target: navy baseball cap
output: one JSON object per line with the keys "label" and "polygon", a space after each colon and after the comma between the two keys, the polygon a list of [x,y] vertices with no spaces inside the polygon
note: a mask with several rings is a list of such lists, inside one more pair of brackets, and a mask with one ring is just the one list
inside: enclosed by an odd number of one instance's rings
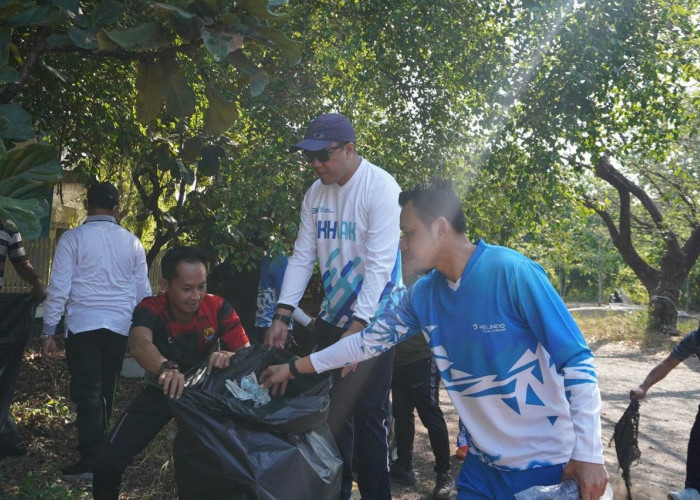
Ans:
{"label": "navy baseball cap", "polygon": [[334,113],[317,116],[310,124],[302,141],[296,144],[289,149],[291,153],[299,150],[318,151],[327,147],[334,142],[356,142],[356,135],[352,125],[348,118],[340,114]]}

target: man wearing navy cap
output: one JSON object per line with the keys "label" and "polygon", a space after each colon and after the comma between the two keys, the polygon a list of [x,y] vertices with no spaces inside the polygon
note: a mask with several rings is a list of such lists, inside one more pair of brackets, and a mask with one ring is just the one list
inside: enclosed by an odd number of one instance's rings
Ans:
{"label": "man wearing navy cap", "polygon": [[[283,346],[286,340],[288,323],[304,292],[317,261],[320,268],[326,295],[315,323],[318,348],[323,348],[336,342],[343,336],[358,332],[373,319],[395,289],[402,286],[399,247],[399,186],[390,174],[358,155],[355,132],[349,120],[343,115],[332,113],[319,116],[309,124],[304,140],[293,146],[289,151],[301,151],[319,178],[306,192],[301,209],[301,221],[293,253],[286,270],[273,321],[266,334],[267,346]],[[393,350],[389,350],[346,377],[335,371],[328,422],[344,461],[341,500],[351,498],[353,450],[357,453],[357,481],[363,500],[387,500],[391,498],[388,445],[388,402],[393,362]]]}
{"label": "man wearing navy cap", "polygon": [[42,357],[51,365],[57,360],[56,327],[65,311],[65,343],[66,359],[70,374],[70,393],[72,401],[76,403],[80,461],[61,470],[64,478],[91,479],[94,457],[104,440],[112,410],[117,378],[121,370],[133,311],[136,304],[151,294],[144,249],[137,237],[119,225],[115,217],[118,211],[119,193],[111,183],[102,182],[92,185],[87,191],[87,204],[88,216],[83,224],[64,233],[58,242],[54,256],[44,312]]}

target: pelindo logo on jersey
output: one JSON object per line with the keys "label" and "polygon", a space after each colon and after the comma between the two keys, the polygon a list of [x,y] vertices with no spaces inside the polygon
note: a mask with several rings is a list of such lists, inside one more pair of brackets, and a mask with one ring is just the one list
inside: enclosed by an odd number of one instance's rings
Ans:
{"label": "pelindo logo on jersey", "polygon": [[475,330],[479,330],[483,333],[491,333],[504,332],[506,331],[506,327],[504,323],[484,324],[478,324],[474,323],[472,327]]}
{"label": "pelindo logo on jersey", "polygon": [[323,221],[317,221],[317,239],[343,239],[352,241],[356,241],[356,231],[357,223],[349,221],[330,221],[327,220]]}

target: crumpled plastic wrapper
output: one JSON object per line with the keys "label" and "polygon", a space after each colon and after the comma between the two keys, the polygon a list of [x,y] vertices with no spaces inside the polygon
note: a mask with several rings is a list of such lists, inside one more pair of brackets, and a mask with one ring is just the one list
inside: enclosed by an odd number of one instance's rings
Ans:
{"label": "crumpled plastic wrapper", "polygon": [[254,400],[254,407],[258,408],[265,405],[271,401],[268,389],[261,388],[257,380],[255,373],[253,372],[241,379],[240,385],[234,380],[229,379],[225,381],[226,387],[231,394],[238,399],[243,401],[250,400]]}

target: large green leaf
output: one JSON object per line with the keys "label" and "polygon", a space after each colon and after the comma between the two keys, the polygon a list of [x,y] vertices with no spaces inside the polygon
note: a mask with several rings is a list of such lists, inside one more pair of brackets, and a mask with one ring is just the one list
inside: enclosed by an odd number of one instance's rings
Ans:
{"label": "large green leaf", "polygon": [[209,105],[205,111],[204,120],[204,132],[216,136],[220,135],[227,131],[236,120],[238,116],[238,113],[236,104],[227,100],[218,90],[211,85],[207,85],[205,92],[209,102]]}
{"label": "large green leaf", "polygon": [[4,29],[0,29],[0,64],[5,65],[7,64],[9,56],[9,46],[11,42],[11,29],[6,28]]}
{"label": "large green leaf", "polygon": [[237,3],[239,7],[253,14],[260,19],[283,20],[287,18],[288,14],[275,14],[269,10],[268,5],[270,3],[275,7],[278,2],[268,2],[268,0],[238,0]]}
{"label": "large green leaf", "polygon": [[19,76],[18,71],[14,68],[10,66],[6,65],[2,65],[0,68],[0,82],[5,83],[14,82],[18,80]]}
{"label": "large green leaf", "polygon": [[9,21],[9,25],[18,26],[48,26],[60,23],[64,20],[64,14],[59,10],[49,6],[32,6],[12,16]]}
{"label": "large green leaf", "polygon": [[165,60],[163,66],[164,84],[164,94],[166,110],[172,115],[178,117],[187,117],[194,113],[196,104],[194,92],[190,87],[176,59]]}
{"label": "large green leaf", "polygon": [[249,60],[241,50],[237,50],[228,56],[227,61],[234,65],[234,67],[250,79],[250,91],[251,95],[256,96],[261,95],[269,81],[269,75],[265,72],[256,66],[253,62]]}
{"label": "large green leaf", "polygon": [[89,50],[94,50],[99,48],[97,40],[97,29],[84,29],[74,26],[70,26],[67,31],[69,38],[77,47]]}
{"label": "large green leaf", "polygon": [[209,29],[204,26],[201,31],[202,39],[206,48],[211,54],[215,61],[222,61],[231,53],[237,50],[242,46],[243,40],[243,36],[238,33],[231,33]]}
{"label": "large green leaf", "polygon": [[23,240],[28,241],[38,238],[41,234],[42,229],[40,221],[44,217],[49,214],[49,206],[47,200],[43,199],[34,199],[18,200],[0,195],[0,217],[3,221],[5,226],[12,230],[19,231],[22,235]]}
{"label": "large green leaf", "polygon": [[163,65],[160,61],[153,62],[150,61],[137,63],[136,85],[137,94],[136,101],[136,111],[137,119],[140,123],[145,125],[154,119],[159,114],[163,107],[164,101],[164,84]]}
{"label": "large green leaf", "polygon": [[72,17],[76,16],[80,13],[80,9],[79,0],[51,0],[51,3],[60,8],[66,12]]}
{"label": "large green leaf", "polygon": [[156,13],[163,12],[167,13],[167,14],[186,19],[192,19],[197,17],[196,14],[191,13],[187,11],[176,6],[165,3],[157,2],[152,5],[152,6]]}
{"label": "large green leaf", "polygon": [[6,155],[0,156],[0,195],[16,199],[39,198],[43,196],[47,186],[58,181],[62,175],[62,170],[58,161],[58,155],[56,147],[45,143],[30,143],[7,150]]}
{"label": "large green leaf", "polygon": [[202,151],[202,155],[201,159],[198,163],[198,172],[204,176],[213,176],[218,173],[220,165],[220,158],[225,157],[225,150],[219,145],[207,145]]}
{"label": "large green leaf", "polygon": [[164,31],[159,22],[147,22],[131,28],[114,30],[103,30],[108,38],[117,45],[128,50],[139,50],[137,49],[147,50],[156,49],[170,44],[171,40],[167,32]]}
{"label": "large green leaf", "polygon": [[281,32],[272,28],[263,26],[257,26],[253,29],[261,35],[263,40],[268,40],[273,42],[280,50],[289,63],[293,65],[298,63],[300,61],[303,49],[303,45],[299,42],[293,40],[287,37]]}
{"label": "large green leaf", "polygon": [[95,10],[89,16],[92,27],[101,28],[115,24],[121,17],[124,11],[124,7],[123,3],[111,0],[105,0],[99,4]]}
{"label": "large green leaf", "polygon": [[0,117],[4,117],[7,121],[0,124],[0,138],[17,140],[22,141],[31,138],[34,134],[31,115],[24,110],[19,104],[12,103],[0,105]]}

